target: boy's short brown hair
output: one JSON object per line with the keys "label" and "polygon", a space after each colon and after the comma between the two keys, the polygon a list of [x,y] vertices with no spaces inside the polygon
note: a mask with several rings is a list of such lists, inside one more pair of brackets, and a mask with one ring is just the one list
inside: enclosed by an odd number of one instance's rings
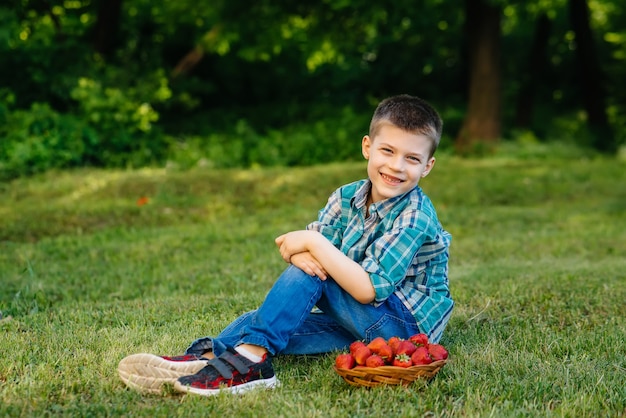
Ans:
{"label": "boy's short brown hair", "polygon": [[432,141],[431,151],[429,158],[433,156],[439,144],[441,138],[443,126],[443,122],[437,111],[427,102],[417,97],[404,94],[387,98],[380,102],[375,111],[370,124],[369,131],[370,138],[374,139],[383,124],[390,123],[405,131],[425,136]]}

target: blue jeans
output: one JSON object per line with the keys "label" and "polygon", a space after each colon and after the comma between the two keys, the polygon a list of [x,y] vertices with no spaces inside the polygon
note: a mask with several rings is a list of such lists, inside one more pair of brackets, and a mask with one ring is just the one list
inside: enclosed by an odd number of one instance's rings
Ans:
{"label": "blue jeans", "polygon": [[[224,329],[213,341],[213,352],[219,356],[228,346],[233,347],[244,343],[253,344],[265,347],[271,355],[282,354],[314,354],[346,349],[355,340],[369,341],[380,335],[387,339],[392,336],[406,338],[420,332],[415,319],[397,297],[393,295],[380,305],[363,304],[357,301],[330,278],[324,281],[315,276],[311,276],[292,265],[287,268],[277,280],[259,309],[243,314]],[[311,312],[315,305],[319,310]]]}

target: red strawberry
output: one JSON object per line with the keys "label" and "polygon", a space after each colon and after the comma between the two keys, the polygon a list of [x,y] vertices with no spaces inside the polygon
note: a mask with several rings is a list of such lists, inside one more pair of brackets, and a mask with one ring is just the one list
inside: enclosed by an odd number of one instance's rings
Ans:
{"label": "red strawberry", "polygon": [[350,353],[354,356],[358,348],[365,346],[366,346],[364,342],[362,341],[356,341],[352,343],[351,343],[349,347],[349,349]]}
{"label": "red strawberry", "polygon": [[448,358],[448,354],[447,350],[441,345],[432,343],[434,344],[429,344],[428,349],[430,355],[434,361],[443,360],[447,359]]}
{"label": "red strawberry", "polygon": [[380,348],[377,354],[382,358],[385,362],[390,363],[392,362],[394,354],[392,348],[388,345],[386,344]]}
{"label": "red strawberry", "polygon": [[393,362],[393,366],[407,368],[412,366],[412,362],[410,357],[406,354],[400,354],[395,356]]}
{"label": "red strawberry", "polygon": [[416,350],[416,346],[411,341],[405,340],[403,340],[398,343],[395,353],[397,355],[395,356],[405,354],[410,357],[415,351]]}
{"label": "red strawberry", "polygon": [[382,337],[376,337],[366,346],[372,350],[372,352],[377,353],[382,346],[387,345],[387,341]]}
{"label": "red strawberry", "polygon": [[376,367],[383,366],[385,365],[385,361],[379,355],[375,354],[374,354],[372,355],[366,359],[365,365],[368,367]]}
{"label": "red strawberry", "polygon": [[366,346],[364,346],[357,349],[354,355],[354,358],[358,366],[359,365],[364,365],[366,361],[367,358],[372,355],[372,351]]}
{"label": "red strawberry", "polygon": [[355,365],[355,360],[353,356],[351,354],[347,353],[342,353],[337,356],[335,362],[335,366],[339,369],[351,369],[356,366]]}
{"label": "red strawberry", "polygon": [[423,365],[430,364],[432,361],[428,351],[428,348],[424,346],[421,346],[416,349],[414,353],[412,354],[411,359],[413,365]]}
{"label": "red strawberry", "polygon": [[428,336],[427,335],[423,333],[418,333],[420,334],[411,335],[413,336],[409,337],[409,341],[413,342],[416,346],[427,346],[429,342],[428,340]]}
{"label": "red strawberry", "polygon": [[393,351],[385,339],[381,337],[377,337],[366,346],[371,349],[374,354],[378,354],[383,360],[390,361],[393,356]]}
{"label": "red strawberry", "polygon": [[399,337],[395,336],[392,337],[388,339],[388,345],[392,348],[393,352],[395,352],[400,341],[402,341]]}

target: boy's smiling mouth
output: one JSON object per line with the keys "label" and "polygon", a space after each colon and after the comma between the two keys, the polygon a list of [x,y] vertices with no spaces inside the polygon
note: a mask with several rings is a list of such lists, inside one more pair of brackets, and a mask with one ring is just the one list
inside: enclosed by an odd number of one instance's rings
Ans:
{"label": "boy's smiling mouth", "polygon": [[380,173],[381,177],[386,183],[393,184],[393,185],[400,184],[404,182],[405,181],[396,177],[390,176],[386,174],[382,173]]}

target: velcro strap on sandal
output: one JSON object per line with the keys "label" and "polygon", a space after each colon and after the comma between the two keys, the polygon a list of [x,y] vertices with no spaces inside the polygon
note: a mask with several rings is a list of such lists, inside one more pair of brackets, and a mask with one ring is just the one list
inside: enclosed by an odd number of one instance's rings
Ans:
{"label": "velcro strap on sandal", "polygon": [[226,361],[236,368],[239,373],[244,374],[248,373],[250,369],[249,365],[244,364],[244,362],[240,360],[237,356],[226,350],[219,358]]}
{"label": "velcro strap on sandal", "polygon": [[208,364],[214,367],[224,378],[229,379],[233,377],[231,369],[228,364],[232,365],[239,373],[244,374],[248,373],[250,368],[246,365],[238,358],[228,350],[221,355],[209,361]]}

